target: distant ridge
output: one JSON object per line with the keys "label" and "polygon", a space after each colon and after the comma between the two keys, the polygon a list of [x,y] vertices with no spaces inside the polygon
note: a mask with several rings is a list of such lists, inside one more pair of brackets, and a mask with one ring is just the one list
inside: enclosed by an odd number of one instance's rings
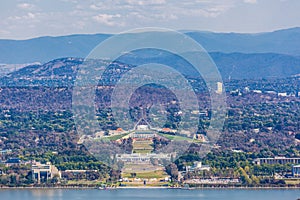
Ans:
{"label": "distant ridge", "polygon": [[273,78],[282,78],[294,76],[300,73],[300,57],[282,54],[268,53],[256,53],[252,54],[236,53],[221,53],[215,52],[210,54],[212,58],[216,64],[224,80],[231,79],[250,79]]}
{"label": "distant ridge", "polygon": [[[25,40],[10,40],[0,39],[0,63],[9,64],[20,64],[25,63],[40,62],[44,63],[57,58],[66,57],[78,57],[82,58],[86,57],[93,48],[101,42],[112,35],[104,34],[82,35],[78,34],[76,35],[54,37],[42,37]],[[212,52],[235,53],[235,52],[244,53],[266,53],[285,54],[295,56],[300,56],[300,28],[294,28],[265,33],[250,34],[232,33],[219,33],[199,31],[190,31],[185,33],[200,43],[207,51]]]}
{"label": "distant ridge", "polygon": [[[231,53],[227,54],[218,52],[210,53],[210,54],[217,66],[222,76],[223,80],[236,79],[246,79],[281,78],[285,78],[300,75],[300,58],[288,55],[268,53],[264,54],[253,54]],[[3,77],[0,77],[0,86],[23,86],[32,85],[55,86],[72,86],[76,77],[76,73],[80,64],[81,64],[83,60],[78,58],[60,58],[48,62],[44,64],[36,64],[28,66],[13,72]],[[168,63],[171,60],[176,62],[176,58],[168,57],[160,58],[152,57],[150,61],[156,61],[156,60]],[[127,61],[131,64],[134,56],[131,54],[132,58],[128,57],[127,60],[121,60],[115,63],[115,67],[122,69],[123,64],[119,65],[118,63],[122,63]],[[182,73],[192,78],[194,75],[193,71],[186,70]],[[139,64],[139,60],[135,60],[135,64]],[[141,57],[141,63],[145,60]]]}
{"label": "distant ridge", "polygon": [[83,58],[98,44],[112,35],[104,34],[95,34],[93,35],[74,35],[54,37],[50,37],[50,36],[35,38],[27,40],[0,40],[0,63],[11,64],[29,63],[36,62],[40,62],[44,63],[57,58],[68,57],[78,57]]}
{"label": "distant ridge", "polygon": [[208,52],[214,51],[226,53],[232,53],[236,52],[245,53],[272,53],[292,55],[296,56],[300,56],[300,27],[288,29],[279,30],[272,32],[250,34],[242,33],[223,33],[201,32],[197,31],[187,32],[186,34],[193,38],[203,46]]}

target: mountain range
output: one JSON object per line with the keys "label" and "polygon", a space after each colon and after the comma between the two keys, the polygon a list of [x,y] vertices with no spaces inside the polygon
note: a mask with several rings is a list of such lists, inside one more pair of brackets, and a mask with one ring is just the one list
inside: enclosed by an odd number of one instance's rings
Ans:
{"label": "mountain range", "polygon": [[[47,62],[54,59],[64,57],[79,57],[83,58],[87,56],[89,52],[101,42],[113,35],[105,34],[96,34],[92,35],[74,35],[54,37],[43,37],[24,40],[10,40],[0,39],[0,63],[10,64],[14,64],[38,62]],[[300,28],[292,28],[290,29],[280,30],[272,32],[253,34],[227,33],[202,32],[198,31],[190,31],[185,33],[201,44],[208,52],[215,52],[232,53],[236,52],[243,53],[269,53],[286,54],[296,56],[300,56]]]}
{"label": "mountain range", "polygon": [[[216,64],[223,78],[228,79],[233,79],[283,77],[287,77],[300,74],[300,28],[292,28],[290,29],[280,30],[272,32],[252,34],[228,33],[201,32],[199,31],[186,31],[185,33],[201,44],[210,54],[213,60]],[[0,68],[10,73],[15,70],[10,69],[11,64],[17,64],[38,62],[46,64],[58,58],[83,58],[87,56],[92,49],[96,47],[99,43],[113,35],[107,34],[96,34],[92,35],[74,35],[54,37],[43,37],[24,40],[10,40],[0,39],[0,63],[3,63]],[[23,71],[21,70],[18,76],[19,77]],[[41,64],[34,67],[44,66]],[[3,71],[1,74],[5,74]]]}
{"label": "mountain range", "polygon": [[[284,78],[294,76],[300,74],[300,58],[287,55],[270,53],[256,54],[252,54],[232,53],[228,54],[224,53],[209,53],[218,67],[221,75],[224,80],[237,79],[251,79],[274,78]],[[71,86],[75,79],[78,68],[83,60],[76,58],[60,58],[48,62],[44,64],[33,64],[10,73],[0,79],[0,86],[14,86],[37,85],[54,86],[52,85],[63,86]],[[150,58],[153,60],[157,60],[166,64],[173,62],[178,62],[175,57],[166,57],[166,59],[156,58]],[[126,60],[119,60],[115,63],[116,67],[122,68],[122,63],[125,61],[133,66],[140,63],[132,63],[130,57]],[[193,78],[194,70],[183,70],[182,73]],[[141,60],[145,61],[142,57]]]}

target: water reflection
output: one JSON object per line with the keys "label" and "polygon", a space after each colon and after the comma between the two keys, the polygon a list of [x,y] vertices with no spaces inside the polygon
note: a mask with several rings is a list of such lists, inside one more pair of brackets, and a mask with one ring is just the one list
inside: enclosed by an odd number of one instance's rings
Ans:
{"label": "water reflection", "polygon": [[53,199],[58,200],[62,199],[63,193],[61,189],[32,189],[34,190],[30,190],[32,197],[37,200],[44,200],[46,199],[51,200]]}

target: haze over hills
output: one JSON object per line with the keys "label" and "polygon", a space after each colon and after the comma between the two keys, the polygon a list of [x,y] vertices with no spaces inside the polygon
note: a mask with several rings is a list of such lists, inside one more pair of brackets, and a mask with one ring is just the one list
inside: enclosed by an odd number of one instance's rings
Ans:
{"label": "haze over hills", "polygon": [[224,80],[225,79],[250,79],[273,78],[281,78],[288,77],[296,75],[300,73],[300,57],[291,56],[289,55],[269,53],[256,53],[252,54],[234,53],[227,54],[221,53],[209,53],[216,64]]}
{"label": "haze over hills", "polygon": [[295,28],[287,29],[271,32],[252,34],[228,33],[195,32],[188,32],[187,35],[188,35],[197,41],[209,52],[215,51],[227,53],[237,52],[244,53],[269,53],[286,54],[290,55],[299,56],[300,54],[300,46],[299,48],[300,40],[300,28],[299,27]]}
{"label": "haze over hills", "polygon": [[[190,36],[200,43],[210,54],[224,79],[237,79],[276,78],[289,77],[300,73],[300,46],[298,41],[300,41],[300,27],[267,33],[251,34],[225,33],[220,33],[193,31],[185,32]],[[94,35],[75,35],[56,37],[44,37],[25,40],[0,40],[0,63],[5,63],[9,64],[38,62],[50,64],[56,63],[58,58],[70,57],[77,58],[83,58],[87,56],[91,50],[101,42],[111,36],[106,34],[96,34]],[[154,56],[150,58],[145,55],[140,54],[141,58],[130,64],[140,64],[150,59],[158,61],[163,61],[167,64],[172,64],[176,57],[168,55],[164,58],[158,58]],[[21,78],[27,70],[26,69],[12,74],[9,78]],[[0,76],[14,71],[8,69],[10,65],[2,65],[1,68],[6,71],[1,73]],[[122,61],[125,63],[134,59],[135,54]],[[42,65],[35,65],[35,68],[46,67]],[[193,74],[191,71],[186,71],[187,75]],[[64,66],[65,64],[63,59],[61,65]],[[31,76],[26,72],[26,77]],[[37,74],[32,74],[33,77]]]}
{"label": "haze over hills", "polygon": [[105,34],[96,34],[94,35],[75,35],[55,37],[45,37],[35,38],[27,40],[0,40],[0,63],[10,64],[29,63],[36,62],[40,62],[44,63],[58,58],[67,57],[77,57],[84,58],[97,45],[104,40],[110,36]]}
{"label": "haze over hills", "polygon": [[[55,37],[43,37],[26,40],[0,40],[0,63],[10,64],[14,64],[38,62],[47,62],[54,59],[64,57],[79,57],[83,58],[87,56],[90,51],[101,42],[111,36],[107,34],[97,34],[93,35],[74,35]],[[286,54],[296,56],[300,56],[300,49],[299,45],[300,37],[300,28],[290,28],[292,29],[279,30],[274,32],[254,34],[221,33],[193,31],[185,33],[201,44],[208,52],[215,52],[232,53],[236,52],[245,53],[269,53]]]}
{"label": "haze over hills", "polygon": [[[269,53],[261,54],[251,54],[233,53],[229,54],[221,53],[209,53],[218,67],[221,74],[224,80],[233,79],[251,79],[274,78],[285,78],[300,74],[300,58],[287,55]],[[53,60],[44,64],[33,64],[13,72],[4,77],[0,78],[0,86],[16,86],[33,85],[56,86],[71,86],[74,82],[78,68],[83,60],[76,58],[62,58]],[[153,60],[158,60],[166,63],[174,61],[180,67],[181,63],[174,58],[166,57],[165,59],[155,58],[150,58]],[[115,63],[116,67],[122,70],[122,63],[130,63],[132,67],[133,65],[142,63],[134,63],[130,62],[130,58],[125,59]],[[190,77],[193,77],[195,71],[191,70],[182,71],[182,73]]]}
{"label": "haze over hills", "polygon": [[37,64],[41,64],[39,63],[26,63],[22,64],[0,64],[0,77],[1,77],[7,74],[14,72],[27,66]]}

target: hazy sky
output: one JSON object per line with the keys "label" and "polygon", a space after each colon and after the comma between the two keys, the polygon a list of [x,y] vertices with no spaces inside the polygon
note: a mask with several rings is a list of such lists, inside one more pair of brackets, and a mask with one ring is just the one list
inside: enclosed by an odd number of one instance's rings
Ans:
{"label": "hazy sky", "polygon": [[62,35],[80,33],[116,33],[134,28],[149,27],[161,27],[179,30],[204,30],[218,32],[263,32],[292,27],[300,26],[300,0],[101,0],[103,1],[95,0],[0,0],[0,38],[22,39],[48,35]]}

